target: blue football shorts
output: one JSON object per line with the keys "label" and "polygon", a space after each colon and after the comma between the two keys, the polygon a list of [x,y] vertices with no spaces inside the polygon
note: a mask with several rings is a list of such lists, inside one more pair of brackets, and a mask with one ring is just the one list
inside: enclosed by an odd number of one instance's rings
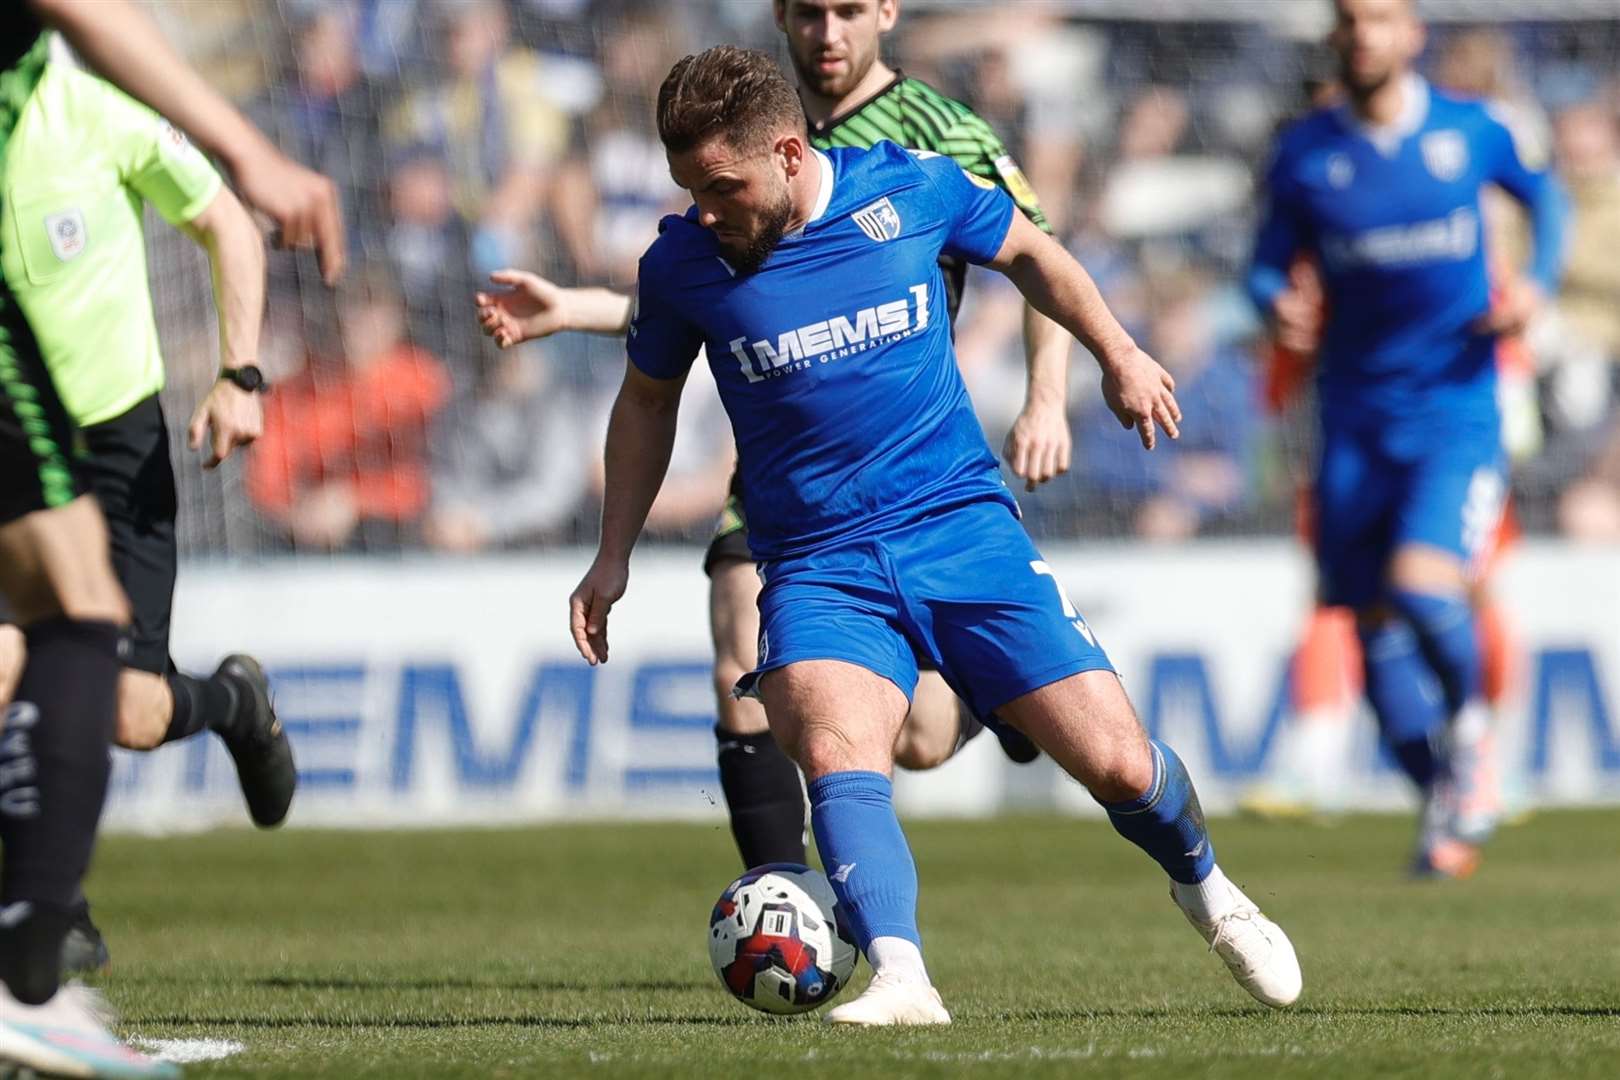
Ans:
{"label": "blue football shorts", "polygon": [[737,694],[752,694],[761,674],[800,661],[830,659],[853,663],[892,681],[910,698],[917,682],[919,659],[935,667],[977,716],[985,717],[1014,698],[1079,672],[1114,669],[1104,651],[1021,526],[1012,507],[1000,501],[983,499],[933,513],[914,523],[805,554],[761,563],[759,667],[739,681]]}
{"label": "blue football shorts", "polygon": [[1377,602],[1384,592],[1390,560],[1399,548],[1413,543],[1448,551],[1471,566],[1488,547],[1505,510],[1508,491],[1506,462],[1496,421],[1470,418],[1438,429],[1417,444],[1392,447],[1380,441],[1376,434],[1350,429],[1325,431],[1316,486],[1316,545],[1323,603],[1363,609]]}

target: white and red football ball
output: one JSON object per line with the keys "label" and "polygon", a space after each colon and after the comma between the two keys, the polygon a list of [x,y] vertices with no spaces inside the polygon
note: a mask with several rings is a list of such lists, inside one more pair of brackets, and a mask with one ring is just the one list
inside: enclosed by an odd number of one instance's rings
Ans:
{"label": "white and red football ball", "polygon": [[813,1010],[834,998],[851,979],[859,954],[827,877],[819,871],[799,864],[777,863],[753,868],[731,883],[721,895],[711,914],[709,948],[715,971],[732,995],[755,1009],[776,1014],[791,1014]]}

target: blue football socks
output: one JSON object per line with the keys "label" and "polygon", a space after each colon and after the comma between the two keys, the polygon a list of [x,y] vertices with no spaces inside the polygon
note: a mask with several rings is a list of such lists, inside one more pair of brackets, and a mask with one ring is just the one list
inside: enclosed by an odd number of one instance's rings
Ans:
{"label": "blue football socks", "polygon": [[899,937],[921,947],[916,916],[918,885],[915,863],[892,806],[892,782],[877,771],[846,771],[827,774],[809,783],[812,826],[823,864],[862,953],[866,953],[875,937]]}
{"label": "blue football socks", "polygon": [[1482,676],[1482,664],[1477,630],[1472,609],[1465,596],[1431,594],[1397,589],[1390,594],[1393,605],[1411,625],[1423,657],[1438,680],[1444,694],[1447,717],[1455,716],[1468,701],[1479,694]]}
{"label": "blue football socks", "polygon": [[1366,696],[1374,711],[1385,746],[1408,777],[1422,790],[1432,783],[1442,768],[1436,738],[1443,729],[1446,717],[1441,691],[1435,676],[1419,648],[1418,637],[1406,622],[1394,619],[1377,626],[1360,626]]}
{"label": "blue football socks", "polygon": [[1153,757],[1153,780],[1146,792],[1131,801],[1102,804],[1115,828],[1120,834],[1145,851],[1161,865],[1172,880],[1184,884],[1196,884],[1208,877],[1215,865],[1213,846],[1209,839],[1202,810],[1184,764],[1168,745],[1153,739],[1149,744]]}

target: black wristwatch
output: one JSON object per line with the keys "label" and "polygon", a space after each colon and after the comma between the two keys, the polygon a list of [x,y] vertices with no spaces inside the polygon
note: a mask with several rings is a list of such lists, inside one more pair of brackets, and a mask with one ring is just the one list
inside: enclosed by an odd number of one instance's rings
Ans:
{"label": "black wristwatch", "polygon": [[244,391],[251,393],[263,391],[268,387],[261,369],[253,364],[247,364],[236,368],[222,367],[217,378],[223,380],[228,380]]}

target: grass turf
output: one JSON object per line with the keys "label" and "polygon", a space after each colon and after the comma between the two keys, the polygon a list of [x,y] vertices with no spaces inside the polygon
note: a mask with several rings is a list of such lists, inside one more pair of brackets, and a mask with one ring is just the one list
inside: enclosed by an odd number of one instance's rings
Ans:
{"label": "grass turf", "polygon": [[1169,902],[1158,869],[1101,822],[1037,818],[910,825],[922,879],[922,924],[932,971],[956,1022],[950,1029],[854,1031],[754,1014],[726,996],[707,964],[705,937],[708,909],[735,869],[727,831],[698,825],[597,825],[512,830],[402,833],[224,832],[179,839],[107,838],[88,889],[114,954],[114,969],[97,980],[136,1037],[238,1040],[246,1049],[226,1060],[188,1066],[187,1077],[421,1077],[822,1075],[831,1077],[1026,1076],[1592,1077],[1620,1075],[1620,812],[1547,813],[1501,836],[1471,883],[1411,884],[1400,876],[1411,824],[1400,818],[1356,817],[1332,827],[1217,821],[1213,830],[1222,864],[1293,936],[1305,970],[1306,993],[1294,1010],[1274,1014],[1247,998]]}

